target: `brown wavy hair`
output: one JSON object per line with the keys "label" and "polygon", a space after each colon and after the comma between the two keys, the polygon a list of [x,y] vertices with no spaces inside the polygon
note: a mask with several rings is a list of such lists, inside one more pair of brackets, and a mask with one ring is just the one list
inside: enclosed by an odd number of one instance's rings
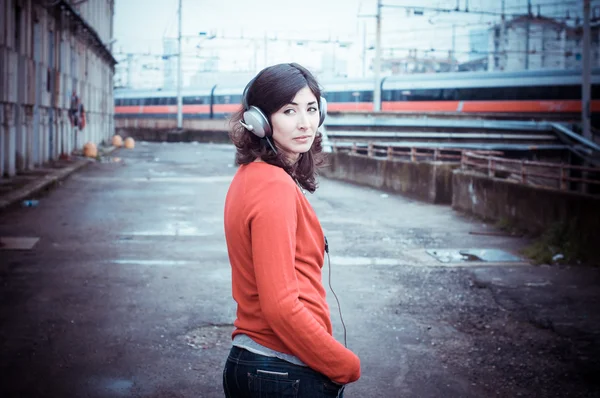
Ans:
{"label": "brown wavy hair", "polygon": [[[322,134],[317,132],[312,146],[306,153],[302,153],[294,164],[290,164],[282,151],[274,152],[265,140],[258,137],[242,126],[239,122],[243,120],[244,106],[243,103],[241,109],[231,116],[229,137],[236,147],[236,164],[241,165],[248,164],[259,158],[265,162],[283,168],[303,188],[311,193],[315,191],[317,187],[316,177],[318,168],[325,163],[325,155],[322,151]],[[259,72],[255,78],[249,83],[246,94],[246,106],[257,106],[267,117],[271,124],[271,115],[284,106],[292,102],[297,92],[306,87],[308,87],[318,100],[321,96],[321,90],[315,77],[305,68],[295,63],[286,63],[268,67]]]}

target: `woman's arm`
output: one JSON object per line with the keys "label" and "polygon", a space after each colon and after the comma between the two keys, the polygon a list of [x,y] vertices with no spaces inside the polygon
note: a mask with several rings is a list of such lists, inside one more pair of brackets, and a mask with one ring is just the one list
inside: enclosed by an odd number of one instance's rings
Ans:
{"label": "woman's arm", "polygon": [[276,180],[268,182],[260,192],[259,197],[252,201],[251,222],[250,221],[253,260],[259,299],[264,317],[274,332],[291,351],[296,356],[313,369],[325,375],[334,381],[342,384],[356,381],[360,376],[360,360],[356,355],[341,344],[319,323],[299,299],[299,291],[295,268],[296,234],[297,223],[296,200],[296,188],[291,181]]}

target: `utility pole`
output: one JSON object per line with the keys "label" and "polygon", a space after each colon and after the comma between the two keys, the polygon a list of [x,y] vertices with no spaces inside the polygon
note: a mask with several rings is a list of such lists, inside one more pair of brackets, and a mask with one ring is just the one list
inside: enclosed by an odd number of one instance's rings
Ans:
{"label": "utility pole", "polygon": [[182,129],[182,92],[181,94],[182,88],[182,0],[179,0],[178,9],[178,53],[177,88],[177,129]]}
{"label": "utility pole", "polygon": [[531,0],[528,0],[528,12],[526,24],[526,38],[525,59],[525,69],[528,70],[529,68],[529,58],[530,44],[531,16],[532,18]]}
{"label": "utility pole", "polygon": [[381,54],[381,16],[382,0],[377,0],[376,27],[376,53],[374,63],[374,99],[373,97],[374,105],[374,111],[381,111],[381,88],[380,84]]}
{"label": "utility pole", "polygon": [[591,49],[590,14],[590,0],[584,0],[583,5],[583,15],[584,21],[583,32],[582,71],[582,128],[583,136],[588,139],[592,139],[590,122],[591,100]]}
{"label": "utility pole", "polygon": [[363,21],[363,34],[362,53],[362,73],[363,79],[366,75],[366,23],[367,22]]}
{"label": "utility pole", "polygon": [[133,85],[133,58],[133,54],[129,53],[127,55],[127,67],[126,71],[127,87],[132,89]]}
{"label": "utility pole", "polygon": [[452,26],[452,41],[451,60],[451,71],[454,72],[455,70],[456,62],[455,64],[456,54],[456,26],[454,23]]}

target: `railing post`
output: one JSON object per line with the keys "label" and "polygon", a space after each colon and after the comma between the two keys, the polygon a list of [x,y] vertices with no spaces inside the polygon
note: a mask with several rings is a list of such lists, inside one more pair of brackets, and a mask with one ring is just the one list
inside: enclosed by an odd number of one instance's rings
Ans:
{"label": "railing post", "polygon": [[566,190],[568,189],[567,185],[566,176],[567,173],[564,166],[562,165],[561,164],[560,171],[560,189],[562,190]]}
{"label": "railing post", "polygon": [[388,146],[387,151],[387,158],[388,160],[392,160],[393,158],[393,148],[390,146]]}
{"label": "railing post", "polygon": [[411,162],[415,162],[416,160],[416,148],[412,147],[410,152],[411,156]]}
{"label": "railing post", "polygon": [[525,168],[525,162],[523,161],[521,161],[521,180],[523,184],[526,184],[527,182],[527,178]]}
{"label": "railing post", "polygon": [[493,177],[494,173],[494,162],[492,158],[490,157],[488,157],[488,177]]}
{"label": "railing post", "polygon": [[440,152],[438,148],[434,149],[434,159],[432,160],[437,161],[439,156],[439,152]]}
{"label": "railing post", "polygon": [[370,142],[368,144],[368,157],[373,157],[374,153],[374,149],[373,144],[374,143]]}
{"label": "railing post", "polygon": [[353,142],[351,150],[352,153],[356,154],[357,152],[357,147],[356,142]]}

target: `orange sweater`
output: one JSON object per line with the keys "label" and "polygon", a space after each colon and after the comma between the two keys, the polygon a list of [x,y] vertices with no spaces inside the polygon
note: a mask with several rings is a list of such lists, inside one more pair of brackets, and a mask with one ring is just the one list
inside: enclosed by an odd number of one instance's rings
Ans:
{"label": "orange sweater", "polygon": [[271,349],[296,356],[311,368],[339,383],[343,384],[355,381],[360,377],[360,362],[358,357],[333,338],[331,320],[325,292],[321,282],[321,270],[324,258],[324,236],[319,222],[311,206],[291,177],[281,168],[262,162],[255,162],[239,168],[229,188],[225,204],[225,231],[230,262],[232,269],[232,294],[238,305],[233,336],[244,333],[260,344]]}

